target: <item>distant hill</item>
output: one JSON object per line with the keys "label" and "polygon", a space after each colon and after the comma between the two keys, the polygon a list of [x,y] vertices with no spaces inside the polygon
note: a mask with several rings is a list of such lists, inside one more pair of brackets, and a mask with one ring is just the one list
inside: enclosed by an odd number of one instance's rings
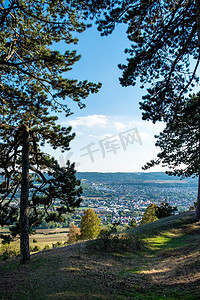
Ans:
{"label": "distant hill", "polygon": [[174,182],[172,181],[183,183],[196,183],[198,179],[189,178],[183,179],[185,180],[180,180],[180,178],[176,176],[170,176],[163,172],[153,172],[145,173],[141,172],[125,173],[122,172],[110,173],[88,172],[77,172],[77,177],[81,180],[85,179],[94,182],[122,182],[137,183],[152,182],[156,183],[169,182],[167,181]]}

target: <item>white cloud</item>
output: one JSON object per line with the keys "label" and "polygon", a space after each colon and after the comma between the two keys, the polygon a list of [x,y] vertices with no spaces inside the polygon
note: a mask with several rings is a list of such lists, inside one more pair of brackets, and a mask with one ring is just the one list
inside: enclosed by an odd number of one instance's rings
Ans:
{"label": "white cloud", "polygon": [[124,124],[120,122],[114,122],[114,126],[117,131],[121,131],[126,129],[127,126]]}
{"label": "white cloud", "polygon": [[100,140],[113,137],[114,135],[115,137],[115,135],[108,133],[101,135],[95,135],[91,134],[87,135],[91,138],[94,138],[98,140]]}
{"label": "white cloud", "polygon": [[81,117],[77,117],[76,119],[69,121],[69,123],[73,128],[77,128],[78,126],[93,127],[106,127],[108,123],[108,119],[107,116],[103,115],[89,115],[87,116]]}
{"label": "white cloud", "polygon": [[101,140],[114,137],[116,138],[116,136],[109,133],[107,133],[99,137],[100,141]]}

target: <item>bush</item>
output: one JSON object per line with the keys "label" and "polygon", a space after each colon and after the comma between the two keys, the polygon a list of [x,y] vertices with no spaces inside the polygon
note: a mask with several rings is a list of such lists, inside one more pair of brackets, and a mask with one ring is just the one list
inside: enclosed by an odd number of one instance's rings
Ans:
{"label": "bush", "polygon": [[130,227],[135,228],[137,226],[136,222],[134,218],[132,218],[130,223]]}
{"label": "bush", "polygon": [[143,242],[137,237],[132,236],[128,236],[127,234],[118,233],[121,231],[121,226],[119,226],[119,223],[115,223],[110,227],[108,227],[102,230],[101,231],[96,241],[93,241],[90,245],[90,242],[88,246],[98,251],[109,252],[118,252],[116,253],[125,252],[130,252],[137,251],[141,250],[143,246]]}
{"label": "bush", "polygon": [[8,247],[6,247],[6,249],[5,247],[1,253],[0,258],[2,260],[7,260],[7,259],[12,257],[16,257],[20,255],[20,251],[15,249],[12,249]]}
{"label": "bush", "polygon": [[52,242],[52,247],[55,248],[62,246],[62,242],[60,241],[56,242],[55,244],[53,243]]}
{"label": "bush", "polygon": [[97,251],[108,252],[112,252],[119,253],[128,252],[130,253],[136,251],[140,251],[143,247],[143,242],[137,237],[129,236],[125,234],[119,234],[115,235],[108,235],[104,237],[101,237],[91,243],[88,244],[89,249],[91,250],[93,249]]}
{"label": "bush", "polygon": [[37,243],[37,240],[35,239],[33,239],[33,243]]}
{"label": "bush", "polygon": [[41,248],[37,245],[33,246],[35,247],[31,246],[29,248],[31,253],[32,252],[36,252],[41,250]]}
{"label": "bush", "polygon": [[44,250],[49,250],[50,248],[50,246],[49,245],[45,245],[43,249]]}
{"label": "bush", "polygon": [[157,218],[159,219],[164,218],[169,216],[174,215],[174,214],[177,210],[177,207],[172,207],[169,203],[165,202],[161,202],[161,205],[157,207],[156,214]]}
{"label": "bush", "polygon": [[75,242],[80,239],[80,233],[81,235],[80,228],[73,223],[72,223],[71,227],[69,229],[68,239],[68,243],[72,243]]}

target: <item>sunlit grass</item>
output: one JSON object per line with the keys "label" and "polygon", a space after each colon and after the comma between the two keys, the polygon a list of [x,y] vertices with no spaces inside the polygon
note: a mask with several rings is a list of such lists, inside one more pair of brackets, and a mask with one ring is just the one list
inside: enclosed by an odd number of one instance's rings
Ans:
{"label": "sunlit grass", "polygon": [[164,236],[156,236],[158,237],[150,238],[144,238],[143,241],[147,244],[149,249],[154,250],[158,250],[162,247],[166,245],[167,243],[171,242],[172,238]]}

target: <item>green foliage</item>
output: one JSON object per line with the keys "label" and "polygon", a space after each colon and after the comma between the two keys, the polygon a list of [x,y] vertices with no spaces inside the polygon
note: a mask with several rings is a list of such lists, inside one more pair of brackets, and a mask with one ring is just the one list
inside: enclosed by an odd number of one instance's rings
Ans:
{"label": "green foliage", "polygon": [[2,244],[0,248],[0,260],[4,260],[9,259],[9,258],[18,256],[20,253],[19,249],[16,247],[11,246],[13,245],[6,244]]}
{"label": "green foliage", "polygon": [[[139,78],[140,82],[140,87],[144,88],[145,84],[148,84],[147,95],[143,97],[144,101],[140,103],[143,113],[143,119],[149,119],[155,122],[158,120],[166,120],[173,110],[177,102],[177,98],[180,100],[183,95],[193,88],[194,84],[199,82],[198,73],[197,73],[199,62],[199,20],[200,9],[198,1],[170,1],[118,0],[110,1],[92,1],[86,6],[91,11],[86,14],[95,18],[98,28],[102,35],[110,35],[120,22],[125,25],[128,38],[131,44],[124,52],[128,55],[126,64],[120,64],[119,67],[123,72],[120,82],[122,86],[134,86]],[[190,68],[191,62],[191,57],[195,63],[192,72]]]}
{"label": "green foliage", "polygon": [[82,217],[82,219],[80,223],[81,233],[81,238],[84,239],[91,239],[96,238],[99,234],[101,229],[100,224],[101,223],[99,218],[92,209],[87,209]]}
{"label": "green foliage", "polygon": [[136,223],[135,219],[133,217],[130,223],[130,227],[134,227],[133,228],[137,226]]}
{"label": "green foliage", "polygon": [[[1,31],[0,59],[2,67],[2,94],[7,95],[12,94],[17,101],[16,97],[23,97],[23,92],[28,92],[30,86],[42,91],[40,100],[44,100],[46,92],[54,99],[63,99],[70,98],[77,102],[80,107],[85,107],[81,100],[86,98],[90,92],[93,93],[97,91],[100,86],[87,81],[79,82],[74,79],[69,79],[65,78],[64,73],[71,70],[74,63],[78,61],[81,57],[73,50],[69,50],[64,47],[62,52],[52,49],[51,45],[62,41],[66,45],[73,44],[77,44],[78,40],[74,33],[78,33],[82,32],[87,28],[83,21],[81,14],[75,6],[67,1],[63,0],[61,6],[58,0],[52,4],[52,0],[42,1],[44,0],[34,1],[14,0],[16,1],[5,1],[2,5],[1,11],[5,12],[0,21]],[[54,108],[58,111],[63,108],[68,116],[69,110],[65,103],[56,102]],[[34,111],[38,111],[36,106],[31,115],[34,116]],[[54,136],[52,127],[52,140]],[[51,106],[51,101],[46,100]],[[12,81],[8,81],[12,78]]]}
{"label": "green foliage", "polygon": [[62,222],[55,222],[54,220],[52,221],[48,221],[49,218],[48,217],[43,219],[42,223],[36,227],[39,229],[45,229],[62,228],[69,228],[72,216],[72,215],[67,213],[62,215]]}
{"label": "green foliage", "polygon": [[199,173],[200,158],[199,155],[199,143],[200,113],[200,93],[198,93],[189,96],[189,97],[181,100],[177,106],[176,111],[171,117],[168,121],[164,130],[159,135],[155,136],[157,139],[156,146],[160,148],[162,152],[158,153],[158,154],[156,159],[152,160],[145,165],[143,169],[147,169],[156,165],[168,166],[172,171],[165,172],[170,175],[177,175],[181,177],[197,176]]}
{"label": "green foliage", "polygon": [[146,209],[143,215],[142,219],[140,223],[140,225],[142,225],[153,222],[157,220],[158,220],[158,218],[156,214],[156,212],[158,208],[158,206],[152,203],[152,204],[149,205]]}
{"label": "green foliage", "polygon": [[161,202],[160,206],[158,206],[156,211],[156,215],[158,219],[164,218],[172,215],[177,211],[178,211],[177,207],[172,207],[169,203],[165,202]]}
{"label": "green foliage", "polygon": [[33,243],[37,243],[37,240],[35,239],[33,239]]}
{"label": "green foliage", "polygon": [[52,247],[55,248],[62,246],[62,242],[60,241],[59,241],[55,243],[52,243]]}
{"label": "green foliage", "polygon": [[110,225],[103,229],[102,228],[99,234],[98,238],[108,239],[112,234],[116,234],[120,232],[121,231],[121,227],[118,222],[114,223],[110,226]]}
{"label": "green foliage", "polygon": [[[182,178],[192,176],[200,176],[200,150],[199,146],[200,136],[200,92],[189,96],[188,98],[183,98],[179,100],[176,106],[175,112],[171,116],[167,122],[164,130],[156,137],[157,139],[156,146],[160,147],[161,151],[157,156],[157,158],[147,163],[143,168],[145,170],[156,165],[169,166],[167,167],[171,170],[166,172],[167,174],[172,175],[177,175]],[[195,219],[198,220],[200,219],[200,178],[199,180],[199,186],[197,199],[196,214]]]}
{"label": "green foliage", "polygon": [[136,237],[128,236],[130,235],[116,233],[116,228],[112,226],[109,230],[102,231],[98,238],[90,244],[88,244],[89,251],[90,250],[94,250],[104,252],[112,252],[117,253],[130,252],[128,253],[139,251],[143,248],[143,241]]}
{"label": "green foliage", "polygon": [[41,248],[37,245],[33,246],[30,246],[29,248],[31,253],[32,252],[36,252],[41,250]]}
{"label": "green foliage", "polygon": [[44,250],[49,250],[50,248],[50,246],[49,245],[45,245],[43,249]]}

